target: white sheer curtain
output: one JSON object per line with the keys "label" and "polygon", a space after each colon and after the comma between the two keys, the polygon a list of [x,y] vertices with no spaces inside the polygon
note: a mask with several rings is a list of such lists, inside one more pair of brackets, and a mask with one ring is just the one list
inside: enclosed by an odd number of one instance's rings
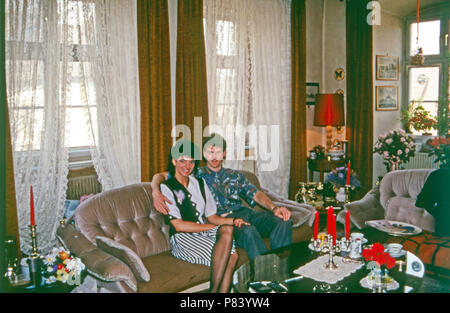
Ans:
{"label": "white sheer curtain", "polygon": [[[291,80],[290,57],[290,0],[204,0],[204,9],[208,84],[208,97],[210,117],[210,123],[219,126],[228,143],[227,166],[238,169],[243,168],[242,157],[236,150],[245,143],[256,152],[257,174],[263,186],[287,197],[288,192],[290,149]],[[269,128],[275,124],[278,128]],[[230,157],[239,160],[229,160]]]}
{"label": "white sheer curtain", "polygon": [[47,252],[56,244],[55,233],[64,212],[64,203],[67,185],[68,163],[68,150],[81,142],[91,147],[94,163],[104,189],[140,181],[139,154],[139,111],[137,87],[137,47],[136,24],[134,0],[28,0],[7,0],[5,4],[6,12],[6,53],[7,91],[11,128],[21,250],[26,253],[31,252],[29,230],[30,186],[33,186],[39,249],[42,254]]}

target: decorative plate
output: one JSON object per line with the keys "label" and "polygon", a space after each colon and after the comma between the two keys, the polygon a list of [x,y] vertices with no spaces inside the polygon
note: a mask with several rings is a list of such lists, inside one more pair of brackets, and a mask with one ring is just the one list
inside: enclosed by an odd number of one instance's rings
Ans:
{"label": "decorative plate", "polygon": [[373,220],[369,221],[366,221],[366,225],[395,236],[410,235],[415,235],[421,233],[422,229],[418,227],[411,224],[396,221],[380,220]]}

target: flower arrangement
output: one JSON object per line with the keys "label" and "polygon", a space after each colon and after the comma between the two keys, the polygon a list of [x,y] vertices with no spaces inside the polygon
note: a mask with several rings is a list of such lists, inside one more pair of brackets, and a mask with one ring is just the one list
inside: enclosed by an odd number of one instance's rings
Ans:
{"label": "flower arrangement", "polygon": [[440,168],[449,168],[450,166],[450,137],[445,138],[443,137],[436,137],[435,139],[428,143],[432,148],[432,152],[429,152],[428,156],[433,156],[435,154],[436,158],[435,162],[440,162]]}
{"label": "flower arrangement", "polygon": [[324,157],[325,153],[325,149],[324,147],[320,145],[317,145],[313,147],[312,151],[316,153],[316,156],[318,160],[322,159]]}
{"label": "flower arrangement", "polygon": [[412,110],[411,115],[409,119],[409,124],[417,131],[427,131],[437,127],[437,121],[433,118],[431,117],[429,112],[423,107],[423,106],[419,105],[417,107]]}
{"label": "flower arrangement", "polygon": [[405,163],[409,161],[409,159],[415,155],[415,146],[413,138],[410,134],[407,134],[404,130],[400,129],[398,130],[392,130],[387,133],[383,135],[379,135],[377,141],[374,146],[374,153],[377,153],[381,155],[383,159],[383,165],[384,163],[388,172],[392,170],[398,169],[400,163]]}
{"label": "flower arrangement", "polygon": [[365,260],[370,262],[369,264],[376,267],[380,268],[384,265],[389,269],[395,266],[395,258],[391,257],[389,253],[383,251],[385,250],[385,249],[383,245],[379,243],[374,243],[371,248],[365,249],[362,251],[362,255]]}
{"label": "flower arrangement", "polygon": [[[346,180],[348,168],[344,167],[338,167],[330,172],[325,180],[325,183],[330,182],[339,187],[344,187],[346,184]],[[354,170],[351,170],[350,175],[350,186],[357,188],[361,187],[359,180],[357,178],[356,174]]]}
{"label": "flower arrangement", "polygon": [[59,281],[59,282],[72,284],[72,281],[80,278],[85,266],[79,258],[71,256],[69,252],[60,247],[61,248],[53,248],[52,252],[44,258],[43,262],[46,266],[43,270],[43,276],[47,283],[51,284]]}

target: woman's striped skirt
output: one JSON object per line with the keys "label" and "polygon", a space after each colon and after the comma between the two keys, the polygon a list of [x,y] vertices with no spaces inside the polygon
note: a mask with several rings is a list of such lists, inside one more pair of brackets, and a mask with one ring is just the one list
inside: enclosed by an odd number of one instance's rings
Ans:
{"label": "woman's striped skirt", "polygon": [[[180,232],[175,234],[170,237],[172,248],[172,255],[175,257],[191,263],[211,266],[211,256],[216,240],[217,232],[220,226],[217,226],[211,230],[194,233],[186,233]],[[232,248],[230,254],[235,253],[235,245],[233,240]]]}

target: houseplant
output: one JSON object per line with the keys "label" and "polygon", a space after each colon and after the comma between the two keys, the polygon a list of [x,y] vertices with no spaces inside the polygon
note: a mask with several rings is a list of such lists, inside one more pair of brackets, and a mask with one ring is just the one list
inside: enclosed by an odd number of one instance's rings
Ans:
{"label": "houseplant", "polygon": [[404,130],[400,129],[398,130],[392,130],[387,133],[383,135],[379,135],[377,141],[374,146],[374,153],[377,153],[381,155],[383,159],[383,164],[385,165],[388,172],[390,171],[399,169],[401,163],[407,163],[411,157],[415,156],[415,146],[414,141],[412,135],[407,134]]}
{"label": "houseplant", "polygon": [[432,134],[428,132],[432,129],[436,129],[437,125],[437,122],[431,115],[422,105],[418,105],[413,109],[412,110],[409,116],[408,125],[412,126],[416,131],[420,132],[422,131],[424,136],[425,135],[430,135]]}
{"label": "houseplant", "polygon": [[439,162],[440,164],[440,168],[449,168],[450,166],[450,137],[445,138],[443,137],[436,137],[435,139],[428,143],[428,145],[432,147],[432,151],[430,151],[428,155],[431,156],[436,156],[436,158],[435,162]]}

